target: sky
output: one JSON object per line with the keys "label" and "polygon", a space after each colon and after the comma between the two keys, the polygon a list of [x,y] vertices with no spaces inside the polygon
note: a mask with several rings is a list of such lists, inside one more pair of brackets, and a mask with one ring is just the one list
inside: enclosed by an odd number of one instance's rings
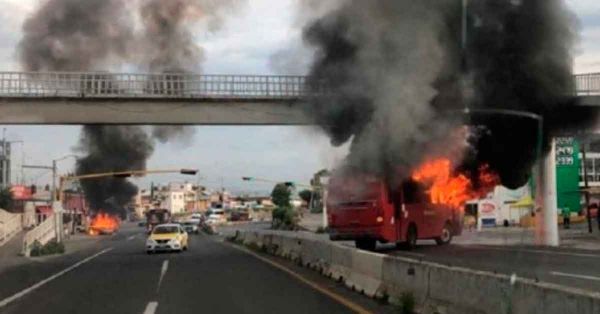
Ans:
{"label": "sky", "polygon": [[[243,182],[240,178],[245,175],[284,181],[308,182],[313,173],[323,168],[332,168],[342,160],[347,152],[348,146],[337,148],[331,146],[326,136],[311,127],[224,127],[195,127],[195,135],[187,142],[173,142],[165,144],[156,144],[155,152],[148,162],[148,169],[181,168],[197,168],[200,172],[197,177],[184,177],[177,175],[166,175],[147,177],[135,180],[140,187],[147,187],[150,182],[189,181],[216,188],[222,185],[237,193],[266,193],[271,189],[271,185]],[[248,0],[248,5],[226,21],[224,28],[216,32],[195,32],[195,39],[204,49],[206,59],[203,66],[204,74],[306,74],[311,52],[301,45],[300,32],[294,10],[299,0]],[[13,180],[23,181],[27,184],[47,184],[51,177],[48,171],[29,170],[21,172],[20,164],[51,165],[51,160],[75,153],[79,136],[79,126],[0,126],[5,129],[8,141],[22,140],[24,144],[15,144],[13,156]],[[580,20],[580,40],[575,50],[574,73],[600,72],[600,0],[565,0]],[[0,0],[0,60],[0,71],[16,71],[21,70],[15,57],[15,48],[21,36],[21,26],[23,21],[42,0]],[[289,64],[273,63],[272,55],[294,53],[296,62]],[[74,163],[73,158],[59,162],[59,173],[72,171]]]}

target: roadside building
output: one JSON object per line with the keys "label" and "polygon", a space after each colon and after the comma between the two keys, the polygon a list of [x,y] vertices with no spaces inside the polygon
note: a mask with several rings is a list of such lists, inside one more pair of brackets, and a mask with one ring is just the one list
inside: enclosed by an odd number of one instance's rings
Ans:
{"label": "roadside building", "polygon": [[171,190],[166,193],[165,201],[163,203],[163,207],[169,210],[173,214],[177,214],[185,212],[185,206],[184,191],[175,191]]}

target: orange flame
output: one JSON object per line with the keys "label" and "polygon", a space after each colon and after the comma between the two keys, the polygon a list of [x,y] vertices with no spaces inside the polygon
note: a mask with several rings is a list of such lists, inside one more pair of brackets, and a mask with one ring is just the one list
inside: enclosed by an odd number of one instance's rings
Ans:
{"label": "orange flame", "polygon": [[484,165],[480,167],[478,172],[480,188],[475,189],[469,177],[463,173],[453,174],[453,169],[451,161],[445,158],[440,158],[423,164],[413,172],[412,179],[417,182],[425,185],[432,204],[443,204],[457,208],[462,208],[467,201],[485,196],[488,193],[500,182],[499,176],[491,171],[488,165]]}
{"label": "orange flame", "polygon": [[90,235],[97,235],[101,233],[112,233],[119,228],[119,221],[117,218],[105,213],[98,213],[95,218],[91,221],[89,231]]}

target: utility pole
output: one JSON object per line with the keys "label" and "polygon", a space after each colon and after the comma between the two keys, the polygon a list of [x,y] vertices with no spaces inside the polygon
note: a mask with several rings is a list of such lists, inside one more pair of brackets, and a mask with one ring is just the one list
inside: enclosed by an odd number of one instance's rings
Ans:
{"label": "utility pole", "polygon": [[57,169],[56,160],[53,160],[52,163],[52,178],[51,187],[52,199],[53,203],[57,198],[56,193],[56,181]]}
{"label": "utility pole", "polygon": [[2,161],[1,159],[2,167],[2,180],[1,185],[2,183],[2,188],[6,188],[8,184],[7,183],[7,165],[8,163],[6,139],[6,128],[3,128],[2,147]]}

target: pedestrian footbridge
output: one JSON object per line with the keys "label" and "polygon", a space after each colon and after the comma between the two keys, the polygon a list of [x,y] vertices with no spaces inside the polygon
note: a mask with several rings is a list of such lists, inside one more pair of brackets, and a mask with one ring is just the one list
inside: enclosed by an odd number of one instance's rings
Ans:
{"label": "pedestrian footbridge", "polygon": [[[302,105],[308,99],[327,92],[325,86],[309,86],[307,78],[303,76],[218,75],[206,75],[171,73],[153,74],[92,72],[0,72],[0,124],[190,124],[213,125],[301,125],[312,124]],[[600,106],[600,74],[575,75],[577,95],[582,98],[582,104]]]}

